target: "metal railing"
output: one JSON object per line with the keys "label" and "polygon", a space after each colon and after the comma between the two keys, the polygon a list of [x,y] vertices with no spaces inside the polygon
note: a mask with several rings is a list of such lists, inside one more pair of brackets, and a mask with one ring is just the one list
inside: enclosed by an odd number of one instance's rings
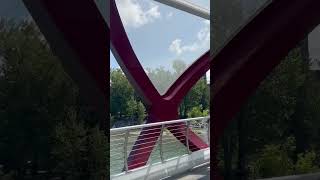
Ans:
{"label": "metal railing", "polygon": [[[129,171],[128,158],[130,152],[135,151],[145,153],[151,153],[150,157],[143,163],[147,165],[155,163],[162,163],[170,159],[192,153],[194,150],[189,144],[189,130],[196,134],[205,142],[209,145],[210,139],[210,130],[209,125],[210,117],[200,117],[198,118],[183,119],[163,122],[116,128],[110,130],[110,175],[118,174]],[[148,135],[156,134],[156,136],[148,136]],[[182,142],[186,142],[185,146]],[[178,131],[182,129],[184,131]],[[137,141],[138,137],[140,141]]]}

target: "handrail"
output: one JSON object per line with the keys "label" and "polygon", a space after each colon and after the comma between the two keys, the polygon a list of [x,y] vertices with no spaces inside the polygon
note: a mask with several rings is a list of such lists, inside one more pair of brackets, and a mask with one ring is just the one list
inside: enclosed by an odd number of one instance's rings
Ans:
{"label": "handrail", "polygon": [[163,125],[174,124],[183,122],[199,120],[208,119],[211,117],[209,116],[204,117],[190,118],[174,120],[162,122],[154,123],[144,124],[140,125],[130,126],[123,127],[110,129],[110,134],[115,133],[122,131],[136,129],[144,128],[148,127],[159,126]]}
{"label": "handrail", "polygon": [[[154,123],[110,129],[110,157],[111,175],[115,175],[123,173],[127,174],[138,168],[137,163],[148,164],[152,164],[159,163],[166,164],[167,161],[173,158],[177,158],[186,155],[191,155],[195,152],[194,147],[189,144],[190,138],[192,134],[198,135],[205,143],[209,144],[209,126],[210,116],[202,117],[183,119]],[[149,159],[143,159],[143,154],[152,153]],[[159,137],[153,137],[154,134],[159,134]]]}

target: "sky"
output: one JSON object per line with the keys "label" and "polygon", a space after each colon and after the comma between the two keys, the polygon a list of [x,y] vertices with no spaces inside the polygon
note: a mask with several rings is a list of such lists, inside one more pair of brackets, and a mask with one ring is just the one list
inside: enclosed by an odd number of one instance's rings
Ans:
{"label": "sky", "polygon": [[[117,7],[119,11],[121,19],[123,23],[131,44],[143,68],[156,68],[162,66],[172,71],[171,63],[175,60],[182,60],[188,64],[190,64],[208,50],[210,46],[210,21],[167,6],[152,0],[116,0]],[[209,0],[188,0],[188,1],[205,8],[209,10],[210,7]],[[110,63],[111,68],[119,67],[111,52]]]}
{"label": "sky", "polygon": [[[170,68],[171,62],[175,59],[182,59],[189,63],[190,63],[204,52],[206,51],[205,44],[207,44],[207,48],[209,48],[209,39],[205,37],[209,34],[208,27],[209,22],[194,16],[166,6],[151,0],[116,0],[122,15],[129,38],[138,57],[144,67],[156,67],[163,66]],[[18,18],[30,16],[29,15],[21,0],[0,0],[0,17]],[[320,27],[319,27],[311,33],[309,39],[309,49],[311,58],[316,59],[320,59],[319,47]],[[209,7],[210,0],[187,0],[208,9]],[[111,53],[110,61],[111,67],[119,67]],[[247,3],[251,3],[255,4],[259,1],[261,4],[267,0],[243,0]],[[107,2],[106,0],[95,0],[100,6],[104,7]],[[320,69],[320,66],[316,66],[316,69]]]}
{"label": "sky", "polygon": [[[171,70],[171,65],[172,61],[177,59],[185,61],[188,65],[209,49],[209,22],[203,19],[181,11],[164,5],[152,0],[115,0],[119,9],[122,20],[125,26],[125,28],[135,52],[144,68],[154,68],[162,66]],[[0,0],[0,17],[12,17],[16,18],[29,16],[28,12],[24,6],[21,0]],[[208,9],[209,7],[209,0],[187,0],[190,2]],[[95,0],[103,14],[105,9],[106,1],[104,0]],[[112,68],[119,67],[111,52],[110,65]]]}

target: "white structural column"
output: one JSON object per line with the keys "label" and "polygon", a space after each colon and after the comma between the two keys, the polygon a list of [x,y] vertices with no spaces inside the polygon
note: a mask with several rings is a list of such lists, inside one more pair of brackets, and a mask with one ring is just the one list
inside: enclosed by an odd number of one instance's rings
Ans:
{"label": "white structural column", "polygon": [[185,0],[154,0],[158,2],[177,9],[187,12],[196,16],[198,16],[208,20],[210,20],[210,10],[206,9],[194,4],[189,2]]}

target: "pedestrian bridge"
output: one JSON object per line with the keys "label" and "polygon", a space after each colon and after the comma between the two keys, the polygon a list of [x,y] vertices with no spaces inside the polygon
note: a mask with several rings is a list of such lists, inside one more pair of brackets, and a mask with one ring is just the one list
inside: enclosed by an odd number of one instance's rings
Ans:
{"label": "pedestrian bridge", "polygon": [[[210,180],[210,148],[205,148],[194,151],[189,144],[190,132],[194,133],[210,146],[210,116],[204,117],[167,121],[165,122],[154,123],[110,129],[110,179],[115,180],[175,180],[198,180],[196,179],[206,180]],[[269,178],[264,180],[302,180],[306,179],[315,180],[320,180],[320,173],[314,173],[316,174],[296,175],[290,176]],[[136,161],[140,159],[145,159],[144,155],[148,155],[151,150],[151,155],[147,158],[146,162]],[[130,163],[133,157],[135,161],[137,164]],[[157,145],[153,146],[154,140]],[[152,134],[156,136],[145,136]],[[131,154],[136,151],[140,152]]]}
{"label": "pedestrian bridge", "polygon": [[[198,117],[200,118],[195,118],[176,120],[163,122],[116,128],[110,130],[110,175],[112,180],[123,180],[128,179],[132,180],[137,179],[169,179],[193,169],[204,166],[207,168],[209,166],[210,158],[210,151],[209,147],[210,137],[210,117]],[[189,143],[190,133],[192,132],[199,136],[208,146],[208,147],[195,151]],[[138,161],[145,158],[143,156],[151,152],[151,156],[145,162]],[[209,170],[206,170],[203,176],[208,176]],[[151,145],[156,142],[156,147]],[[134,152],[140,152],[138,153],[131,154]]]}

